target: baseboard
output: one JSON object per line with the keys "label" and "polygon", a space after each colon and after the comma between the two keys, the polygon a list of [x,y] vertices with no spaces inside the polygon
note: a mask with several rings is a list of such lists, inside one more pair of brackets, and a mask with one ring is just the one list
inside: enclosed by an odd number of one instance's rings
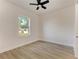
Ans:
{"label": "baseboard", "polygon": [[46,40],[39,40],[42,41],[52,43],[59,45],[61,45],[72,48],[74,49],[73,46],[64,44],[58,42],[54,42]]}
{"label": "baseboard", "polygon": [[10,48],[9,49],[5,49],[2,51],[0,53],[2,53],[15,49],[25,45],[28,45],[38,41],[40,40],[34,40],[27,42],[28,43],[18,45]]}
{"label": "baseboard", "polygon": [[18,45],[14,47],[12,47],[8,49],[1,51],[0,53],[2,53],[15,49],[25,45],[29,45],[36,42],[41,41],[45,42],[54,43],[59,45],[63,45],[64,46],[74,48],[71,46],[60,44],[56,42],[51,42],[46,40],[42,40],[38,39],[39,40],[34,40],[27,42],[28,43]]}

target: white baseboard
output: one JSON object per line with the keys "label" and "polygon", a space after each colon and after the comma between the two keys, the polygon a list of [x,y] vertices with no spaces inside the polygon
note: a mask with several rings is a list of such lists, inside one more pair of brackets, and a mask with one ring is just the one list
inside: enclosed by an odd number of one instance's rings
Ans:
{"label": "white baseboard", "polygon": [[0,51],[0,53],[2,53],[15,49],[22,46],[30,44],[34,42],[38,41],[37,38],[36,40],[28,41],[27,43],[21,44],[14,46],[13,46],[9,48],[3,49],[5,50]]}
{"label": "white baseboard", "polygon": [[68,46],[69,47],[73,47],[73,45],[65,44],[58,42],[51,41],[47,40],[42,40],[45,41],[58,44],[61,45]]}
{"label": "white baseboard", "polygon": [[10,47],[9,49],[5,49],[1,51],[0,52],[1,53],[11,50],[15,49],[22,46],[27,45],[40,40],[43,41],[45,41],[58,44],[61,45],[72,47],[74,46],[64,44],[57,42],[53,42],[46,40],[42,40],[38,38],[36,40],[28,41],[27,43],[21,44],[14,46]]}

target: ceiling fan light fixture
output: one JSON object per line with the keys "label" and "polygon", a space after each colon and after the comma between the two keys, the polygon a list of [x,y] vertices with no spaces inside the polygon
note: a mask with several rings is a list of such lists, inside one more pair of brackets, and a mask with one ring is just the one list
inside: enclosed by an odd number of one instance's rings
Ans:
{"label": "ceiling fan light fixture", "polygon": [[39,4],[43,9],[47,9],[44,5],[50,2],[48,1],[50,0],[47,0],[43,2],[40,1],[42,0],[37,0],[37,3],[30,3],[30,5],[36,5],[37,6],[36,10],[39,10]]}

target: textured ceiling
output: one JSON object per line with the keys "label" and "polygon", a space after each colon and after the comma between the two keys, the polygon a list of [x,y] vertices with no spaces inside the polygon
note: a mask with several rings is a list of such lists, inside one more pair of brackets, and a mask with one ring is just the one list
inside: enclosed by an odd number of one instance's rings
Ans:
{"label": "textured ceiling", "polygon": [[[72,5],[76,4],[75,3],[75,0],[48,0],[51,2],[45,5],[47,8],[46,10],[45,10],[40,7],[39,11],[38,9],[37,11],[36,8],[38,6],[29,5],[29,3],[37,3],[37,1],[35,0],[7,0],[10,2],[14,4],[20,6],[18,7],[24,8],[30,10],[34,12],[42,13],[50,11],[52,11],[62,8]],[[40,1],[44,1],[46,0],[42,0]]]}

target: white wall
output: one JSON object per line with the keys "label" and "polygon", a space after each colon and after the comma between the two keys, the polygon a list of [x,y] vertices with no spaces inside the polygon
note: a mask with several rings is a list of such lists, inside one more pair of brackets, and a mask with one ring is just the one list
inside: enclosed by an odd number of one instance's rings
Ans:
{"label": "white wall", "polygon": [[[75,26],[74,22],[75,16],[75,12],[74,12],[75,10],[75,6],[71,6],[63,9],[58,10],[54,12],[50,12],[46,14],[42,15],[37,15],[34,13],[28,10],[26,10],[22,9],[15,5],[13,5],[4,0],[0,0],[0,53],[16,47],[29,43],[33,41],[34,41],[38,40],[38,36],[40,39],[44,39],[44,40],[56,43],[67,45],[69,46],[73,46],[74,36],[74,24]],[[26,16],[29,16],[31,20],[31,34],[27,39],[26,37],[24,38],[19,36],[18,33],[18,26],[17,21],[18,23],[18,18],[16,17],[20,16],[24,16],[22,15]],[[76,47],[75,50],[76,52]]]}
{"label": "white wall", "polygon": [[76,4],[75,7],[75,26],[74,39],[74,49],[75,55],[78,59],[78,38],[75,36],[78,36],[78,4]]}
{"label": "white wall", "polygon": [[42,18],[41,21],[43,26],[40,27],[44,28],[41,30],[43,30],[43,34],[42,31],[40,35],[42,35],[40,37],[45,40],[48,41],[60,44],[71,46],[73,46],[74,38],[74,27],[75,13],[75,6],[68,6],[70,7],[65,7],[65,8],[54,11],[52,11],[48,13],[44,14],[41,16],[39,17]]}
{"label": "white wall", "polygon": [[[0,53],[8,50],[14,48],[28,43],[34,41],[39,40],[37,39],[38,37],[38,30],[39,32],[38,25],[38,20],[37,15],[36,15],[28,10],[24,10],[15,5],[13,5],[4,0],[0,0]],[[29,16],[31,21],[31,34],[28,38],[26,37],[24,38],[19,36],[18,31],[18,16],[24,16],[22,15],[27,16]]]}

